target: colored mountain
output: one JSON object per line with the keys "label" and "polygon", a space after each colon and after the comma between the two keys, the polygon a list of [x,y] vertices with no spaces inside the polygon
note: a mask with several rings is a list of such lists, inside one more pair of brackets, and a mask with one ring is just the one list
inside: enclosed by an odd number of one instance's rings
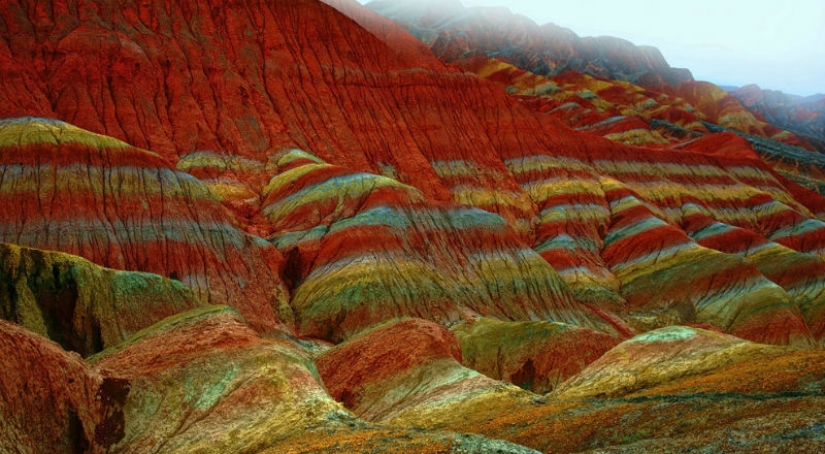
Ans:
{"label": "colored mountain", "polygon": [[286,304],[286,291],[278,276],[284,259],[271,244],[243,232],[205,185],[190,175],[175,171],[169,162],[152,152],[136,148],[110,137],[92,133],[60,121],[32,118],[0,120],[0,240],[24,246],[75,254],[108,268],[155,273],[187,284],[201,300],[215,304],[230,303],[238,307],[256,328],[264,332],[275,332],[282,328],[276,313],[279,303]]}
{"label": "colored mountain", "polygon": [[368,7],[396,21],[430,47],[439,58],[446,61],[456,61],[469,55],[496,57],[523,69],[544,76],[553,76],[571,70],[598,77],[633,82],[675,85],[683,81],[693,80],[689,70],[670,67],[659,50],[648,46],[640,47],[617,37],[580,37],[570,30],[551,23],[541,26],[524,16],[514,14],[505,8],[465,7],[458,2],[390,0],[369,2]]}
{"label": "colored mountain", "polygon": [[414,33],[352,0],[252,2],[223,7],[192,0],[71,3],[67,0],[4,2],[0,19],[0,317],[0,451],[19,452],[540,452],[678,450],[811,450],[822,447],[825,325],[825,204],[821,157],[804,138],[770,125],[722,90],[669,67],[659,52],[615,39],[587,39],[498,10],[464,8],[459,2],[373,3]]}

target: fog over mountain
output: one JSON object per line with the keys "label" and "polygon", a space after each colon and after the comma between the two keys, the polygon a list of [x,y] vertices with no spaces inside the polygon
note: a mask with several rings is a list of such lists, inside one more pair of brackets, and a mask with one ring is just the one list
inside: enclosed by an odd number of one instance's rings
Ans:
{"label": "fog over mountain", "polygon": [[548,2],[533,0],[461,0],[465,6],[505,6],[515,13],[525,15],[540,24],[550,23],[569,28],[580,36],[613,36],[626,39],[638,45],[650,45],[659,48],[671,66],[689,68],[697,79],[737,87],[756,84],[763,88],[804,96],[825,92],[825,7],[825,3],[817,0],[795,0],[771,3],[755,3],[742,0],[727,1],[699,0],[688,3],[633,0],[619,2],[600,0],[569,2]]}

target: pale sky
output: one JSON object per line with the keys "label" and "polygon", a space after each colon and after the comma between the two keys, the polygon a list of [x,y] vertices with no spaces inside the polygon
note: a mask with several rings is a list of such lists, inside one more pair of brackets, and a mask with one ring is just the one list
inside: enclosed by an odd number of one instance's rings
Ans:
{"label": "pale sky", "polygon": [[467,6],[506,6],[512,11],[529,17],[540,24],[551,22],[570,29],[580,36],[610,35],[626,39],[638,45],[652,45],[659,48],[671,66],[689,68],[697,80],[707,80],[718,84],[739,86],[755,83],[762,87],[800,95],[825,93],[825,0],[692,0],[688,2],[659,0],[461,0]]}

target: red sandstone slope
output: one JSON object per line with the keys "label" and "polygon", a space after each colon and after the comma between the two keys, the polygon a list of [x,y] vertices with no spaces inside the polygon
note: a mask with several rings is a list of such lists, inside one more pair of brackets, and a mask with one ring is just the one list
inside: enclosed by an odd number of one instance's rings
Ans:
{"label": "red sandstone slope", "polygon": [[202,301],[220,304],[230,304],[241,310],[255,328],[265,332],[279,331],[282,327],[276,312],[280,304],[287,304],[288,294],[279,277],[284,258],[272,245],[239,229],[237,223],[204,185],[190,175],[174,171],[166,160],[154,153],[136,148],[112,138],[91,133],[59,121],[25,118],[0,121],[0,241],[78,255],[100,265],[121,270],[147,271],[180,281],[192,288]]}

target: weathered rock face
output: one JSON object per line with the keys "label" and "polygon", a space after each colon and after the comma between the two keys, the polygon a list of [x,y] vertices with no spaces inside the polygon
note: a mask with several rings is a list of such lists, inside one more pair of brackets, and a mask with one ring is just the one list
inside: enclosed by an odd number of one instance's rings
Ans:
{"label": "weathered rock face", "polygon": [[108,400],[99,394],[101,387],[107,382],[75,353],[67,353],[58,345],[6,320],[0,320],[0,355],[4,364],[0,369],[0,447],[3,452],[30,453],[53,452],[57,453],[104,452],[106,443],[102,438],[107,425],[116,430],[116,418],[108,418],[107,407]]}
{"label": "weathered rock face", "polygon": [[[632,315],[634,325],[643,329],[670,323],[708,321],[758,340],[785,342],[807,337],[795,302],[770,283],[747,263],[699,248],[680,229],[680,207],[703,183],[699,172],[667,171],[658,176],[665,185],[678,178],[691,180],[663,192],[644,174],[638,184],[627,166],[649,153],[570,131],[551,119],[536,115],[490,82],[445,66],[401,31],[352,2],[332,2],[366,26],[366,30],[331,7],[311,1],[270,4],[246,15],[204,11],[183,0],[167,9],[128,4],[111,9],[101,0],[96,18],[56,2],[40,10],[23,5],[5,15],[8,56],[21,77],[36,78],[29,95],[8,91],[3,115],[42,113],[59,116],[154,149],[197,177],[256,234],[269,235],[290,258],[285,279],[294,289],[289,308],[278,278],[281,264],[273,249],[256,238],[229,231],[223,214],[199,208],[191,215],[195,225],[218,224],[221,240],[196,230],[191,244],[219,244],[229,251],[208,249],[189,260],[192,250],[158,255],[183,262],[161,265],[134,263],[145,249],[102,251],[17,240],[18,233],[34,231],[19,223],[9,241],[77,253],[108,266],[176,275],[210,301],[237,305],[257,329],[270,329],[280,318],[303,334],[338,341],[372,324],[400,315],[423,317],[446,323],[480,315],[505,320],[547,319],[599,328],[604,321],[627,334],[626,324],[609,314]],[[728,208],[755,196],[750,186],[718,201],[709,193],[699,206],[721,204],[710,213],[715,220],[751,230],[805,254],[821,250],[821,230],[808,206],[822,204],[810,196],[802,208],[794,204],[795,185],[780,183],[768,195],[801,215],[772,216],[769,225],[742,224],[730,219]],[[688,167],[714,165],[712,185],[739,167],[740,161],[664,152],[638,161]],[[764,336],[764,322],[738,323],[739,303],[723,310],[732,296],[752,307],[770,307],[783,313],[779,332]],[[100,23],[118,23],[122,31],[110,40],[85,40]],[[99,64],[95,74],[67,73],[79,54]],[[622,214],[627,193],[651,215]],[[710,285],[714,273],[729,270],[729,284]],[[479,210],[443,205],[446,200],[500,214],[499,219]],[[630,193],[606,191],[613,180],[628,186]],[[134,95],[136,91],[158,93],[154,104]],[[19,43],[19,36],[37,28],[36,40]],[[289,151],[296,144],[309,155],[296,160]],[[168,169],[183,187],[197,184]],[[75,27],[56,22],[54,17],[75,17]],[[558,276],[586,306],[573,302]],[[704,273],[687,272],[700,257]],[[696,311],[715,300],[720,311]],[[657,273],[643,272],[652,260],[658,263]],[[603,96],[620,101],[623,95],[607,90]],[[660,280],[678,274],[680,278],[660,287]],[[381,40],[400,36],[398,48]],[[646,229],[661,220],[668,227]],[[132,71],[128,85],[121,71]],[[386,238],[387,248],[373,239]],[[616,156],[634,156],[616,163]],[[606,245],[619,240],[605,255]]]}
{"label": "weathered rock face", "polygon": [[168,317],[204,305],[189,288],[177,281],[146,273],[120,271],[97,266],[79,257],[61,253],[26,248],[0,243],[0,317],[17,323],[60,344],[63,348],[87,356],[118,344],[137,332]]}
{"label": "weathered rock face", "polygon": [[[372,35],[335,9],[316,1],[276,2],[227,13],[200,9],[197,2],[182,0],[167,8],[139,3],[119,3],[116,8],[102,0],[89,5],[88,15],[57,0],[40,9],[22,2],[4,12],[5,60],[24,77],[35,81],[27,85],[33,94],[10,89],[0,95],[0,117],[35,116],[58,117],[88,130],[116,137],[138,147],[150,149],[173,161],[200,152],[243,157],[265,164],[270,154],[297,146],[331,162],[358,171],[389,173],[403,183],[415,182],[428,196],[439,200],[484,198],[484,206],[512,221],[531,218],[530,204],[489,150],[501,145],[486,131],[487,120],[476,117],[477,106],[506,117],[507,129],[526,122],[526,111],[512,108],[512,103],[494,87],[445,66],[430,54],[400,52]],[[436,174],[431,162],[459,156],[483,171],[468,180],[448,181]],[[39,30],[34,40],[20,40],[20,36]],[[110,32],[103,24],[116,24],[119,32]],[[459,141],[453,131],[466,131]]]}
{"label": "weathered rock face", "polygon": [[0,240],[26,246],[65,252],[83,257],[97,264],[116,269],[151,272],[180,281],[191,287],[203,302],[231,304],[240,309],[256,329],[272,332],[281,328],[274,309],[288,298],[279,276],[283,258],[274,247],[261,239],[242,232],[208,189],[192,176],[172,170],[167,161],[153,153],[135,148],[112,138],[91,133],[59,121],[25,118],[0,122]]}

